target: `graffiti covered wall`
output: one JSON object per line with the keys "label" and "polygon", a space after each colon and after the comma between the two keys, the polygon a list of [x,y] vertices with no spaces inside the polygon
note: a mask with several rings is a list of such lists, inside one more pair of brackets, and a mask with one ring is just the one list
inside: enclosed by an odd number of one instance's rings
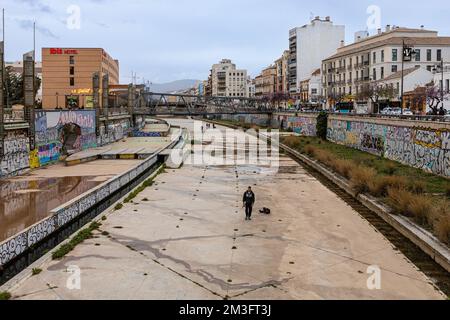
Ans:
{"label": "graffiti covered wall", "polygon": [[78,110],[76,111],[37,111],[35,123],[36,133],[36,142],[37,154],[31,154],[30,159],[34,167],[44,166],[58,161],[61,155],[61,150],[64,143],[64,137],[61,130],[67,125],[74,124],[80,128],[80,134],[76,139],[74,146],[77,151],[93,148],[97,146],[97,141],[95,127],[95,111],[91,110]]}
{"label": "graffiti covered wall", "polygon": [[328,128],[328,139],[333,142],[385,157],[389,159],[439,175],[450,177],[450,128],[437,129],[422,127],[415,127],[396,125],[384,123],[379,123],[351,120],[329,119]]}
{"label": "graffiti covered wall", "polygon": [[14,130],[10,131],[7,131],[5,136],[4,143],[4,155],[1,159],[0,166],[0,177],[17,175],[21,173],[25,170],[29,168],[29,142],[26,130]]}
{"label": "graffiti covered wall", "polygon": [[118,141],[129,135],[131,131],[131,125],[129,119],[125,119],[123,120],[119,120],[113,121],[109,123],[107,129],[103,123],[100,127],[100,134],[97,140],[97,146],[101,146]]}
{"label": "graffiti covered wall", "polygon": [[316,125],[317,127],[317,120],[316,116],[298,116],[282,115],[278,115],[278,122],[281,129],[292,129],[294,132],[303,136],[316,136],[317,134]]}

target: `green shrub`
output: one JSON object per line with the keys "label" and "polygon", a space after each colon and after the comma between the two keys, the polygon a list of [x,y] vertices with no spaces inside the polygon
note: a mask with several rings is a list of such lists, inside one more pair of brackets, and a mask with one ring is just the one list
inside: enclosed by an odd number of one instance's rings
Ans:
{"label": "green shrub", "polygon": [[322,112],[318,115],[317,120],[316,130],[317,132],[317,137],[318,137],[324,140],[327,140],[328,122],[328,115],[326,112]]}
{"label": "green shrub", "polygon": [[6,292],[0,292],[0,300],[9,300],[11,299],[11,295],[10,293],[5,291]]}
{"label": "green shrub", "polygon": [[42,269],[38,268],[33,268],[32,270],[32,274],[33,276],[38,275],[42,272]]}

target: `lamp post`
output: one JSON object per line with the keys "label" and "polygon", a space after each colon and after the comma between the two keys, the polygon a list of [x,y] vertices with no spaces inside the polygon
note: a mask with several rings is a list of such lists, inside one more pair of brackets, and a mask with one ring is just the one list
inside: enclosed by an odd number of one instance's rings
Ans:
{"label": "lamp post", "polygon": [[402,53],[401,82],[401,94],[400,98],[401,108],[401,113],[403,116],[404,108],[403,104],[404,100],[404,68],[405,62],[410,62],[416,54],[415,50],[411,47],[407,47],[405,43],[405,40],[403,38],[402,43]]}
{"label": "lamp post", "polygon": [[441,77],[440,86],[441,103],[443,107],[444,101],[444,62],[442,58],[440,59],[439,65],[435,65],[433,69],[433,72],[436,74],[440,68]]}
{"label": "lamp post", "polygon": [[59,94],[57,91],[56,94],[57,106],[56,108],[58,111],[59,107]]}

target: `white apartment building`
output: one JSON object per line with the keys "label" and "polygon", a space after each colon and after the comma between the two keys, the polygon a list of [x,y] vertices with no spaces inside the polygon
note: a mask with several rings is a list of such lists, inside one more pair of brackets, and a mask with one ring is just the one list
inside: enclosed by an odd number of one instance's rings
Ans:
{"label": "white apartment building", "polygon": [[[415,67],[430,71],[442,60],[449,61],[450,57],[450,37],[439,37],[438,32],[429,30],[392,27],[388,25],[383,33],[381,28],[376,35],[365,37],[358,37],[358,41],[350,45],[340,47],[334,55],[323,60],[322,67],[323,96],[327,98],[327,108],[333,107],[337,100],[341,100],[343,96],[348,103],[353,103],[356,109],[360,108],[368,110],[372,109],[370,102],[359,99],[358,95],[364,86],[371,82],[379,82],[395,75],[395,86],[402,87],[401,78],[403,51],[403,46],[413,49],[415,53],[410,61],[404,61],[403,70],[410,70]],[[416,82],[409,76],[410,85],[404,82],[404,92],[408,90],[406,86],[413,87],[420,85],[423,73],[414,71],[413,75],[421,75]],[[398,96],[389,101],[389,105],[400,107],[401,88],[399,89]]]}
{"label": "white apartment building", "polygon": [[239,97],[248,97],[249,95],[247,80],[247,70],[241,70],[237,69],[235,64],[233,64],[231,60],[227,59],[223,59],[219,64],[214,64],[211,69],[212,85],[212,96]]}
{"label": "white apartment building", "polygon": [[336,52],[336,49],[340,47],[345,41],[345,26],[341,25],[334,25],[329,16],[323,20],[319,17],[317,17],[309,24],[290,30],[289,35],[290,49],[289,70],[289,92],[293,95],[300,93],[300,86],[301,82],[309,78],[316,69],[321,68],[322,60]]}

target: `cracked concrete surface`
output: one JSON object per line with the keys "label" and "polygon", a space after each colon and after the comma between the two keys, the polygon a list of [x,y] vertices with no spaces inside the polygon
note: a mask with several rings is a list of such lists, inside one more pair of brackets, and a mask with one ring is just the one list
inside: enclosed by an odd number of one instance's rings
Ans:
{"label": "cracked concrete surface", "polygon": [[[100,230],[109,232],[109,237],[98,232],[95,237],[78,246],[63,260],[49,262],[40,275],[32,277],[12,292],[15,299],[441,299],[446,298],[431,284],[429,279],[414,266],[365,220],[356,212],[291,159],[282,156],[280,160],[281,170],[277,173],[252,166],[227,166],[215,167],[186,165],[178,170],[169,170],[157,178],[155,184],[144,191],[130,204],[108,216]],[[267,207],[273,211],[271,215],[254,214],[254,220],[246,223],[241,201],[243,193],[249,185],[253,186],[257,199],[256,209]],[[367,267],[376,265],[382,268],[382,290],[368,290],[367,285]],[[65,287],[69,275],[66,270],[71,264],[81,268],[81,290],[70,290]]]}

